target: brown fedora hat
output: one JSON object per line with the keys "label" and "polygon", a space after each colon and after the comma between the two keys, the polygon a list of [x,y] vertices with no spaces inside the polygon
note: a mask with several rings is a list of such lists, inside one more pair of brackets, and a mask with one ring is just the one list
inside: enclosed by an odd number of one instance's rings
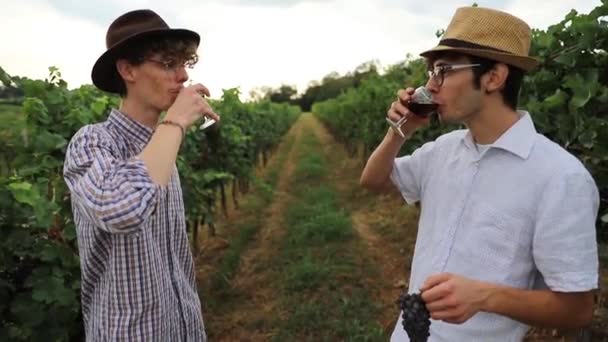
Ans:
{"label": "brown fedora hat", "polygon": [[195,32],[184,29],[172,29],[167,24],[159,15],[149,9],[130,11],[122,15],[112,22],[108,29],[106,36],[106,46],[107,50],[99,57],[93,67],[91,75],[93,84],[102,90],[117,94],[120,77],[116,69],[115,63],[126,45],[142,38],[153,36],[174,37],[177,39],[182,39],[191,40],[198,46],[200,42],[200,36]]}
{"label": "brown fedora hat", "polygon": [[528,56],[531,43],[531,29],[524,21],[510,14],[492,9],[476,7],[462,7],[457,9],[451,21],[437,46],[419,55],[427,58],[437,52],[450,51],[481,57],[511,65],[529,71],[535,68],[539,62],[535,58]]}

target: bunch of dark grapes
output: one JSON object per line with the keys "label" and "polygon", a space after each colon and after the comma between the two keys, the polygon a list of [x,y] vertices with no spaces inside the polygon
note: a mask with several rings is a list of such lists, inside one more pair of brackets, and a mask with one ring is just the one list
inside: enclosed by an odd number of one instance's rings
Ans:
{"label": "bunch of dark grapes", "polygon": [[430,314],[420,294],[401,294],[397,302],[397,303],[402,311],[402,324],[409,337],[411,342],[426,342],[430,334],[429,330],[431,322],[430,321]]}

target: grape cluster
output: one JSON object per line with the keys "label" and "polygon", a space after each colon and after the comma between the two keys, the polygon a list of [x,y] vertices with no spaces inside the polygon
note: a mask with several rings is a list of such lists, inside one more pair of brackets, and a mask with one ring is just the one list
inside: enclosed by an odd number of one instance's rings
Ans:
{"label": "grape cluster", "polygon": [[431,322],[430,321],[430,314],[420,294],[413,293],[415,294],[401,294],[397,302],[397,303],[402,311],[402,324],[409,337],[411,342],[426,342],[430,334],[429,330]]}

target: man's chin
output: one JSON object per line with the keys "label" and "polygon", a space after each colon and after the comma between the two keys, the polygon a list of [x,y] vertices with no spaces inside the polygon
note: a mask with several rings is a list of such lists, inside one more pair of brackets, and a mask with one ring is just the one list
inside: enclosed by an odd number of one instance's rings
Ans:
{"label": "man's chin", "polygon": [[164,110],[166,110],[171,107],[176,100],[178,95],[179,94],[171,94],[171,95],[167,100],[164,105]]}
{"label": "man's chin", "polygon": [[173,99],[170,99],[170,101],[165,103],[161,105],[160,109],[163,111],[167,111],[173,104],[175,101],[174,97]]}
{"label": "man's chin", "polygon": [[438,120],[441,124],[458,124],[462,123],[462,120],[459,120],[448,114],[447,113],[437,112],[437,116]]}

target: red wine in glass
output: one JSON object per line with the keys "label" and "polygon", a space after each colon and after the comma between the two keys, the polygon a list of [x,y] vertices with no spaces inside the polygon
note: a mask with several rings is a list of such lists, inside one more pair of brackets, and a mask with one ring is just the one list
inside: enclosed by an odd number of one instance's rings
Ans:
{"label": "red wine in glass", "polygon": [[[432,101],[432,97],[430,91],[423,86],[417,88],[412,96],[412,100],[405,104],[410,111],[417,116],[422,117],[427,117],[438,109],[438,104]],[[407,117],[405,116],[396,122],[394,122],[389,118],[387,116],[386,120],[395,132],[402,137],[405,138],[405,136],[400,127],[407,121]]]}
{"label": "red wine in glass", "polygon": [[410,101],[407,106],[410,111],[414,114],[421,117],[427,117],[432,114],[432,113],[437,111],[439,105],[436,103],[422,103],[418,102]]}

